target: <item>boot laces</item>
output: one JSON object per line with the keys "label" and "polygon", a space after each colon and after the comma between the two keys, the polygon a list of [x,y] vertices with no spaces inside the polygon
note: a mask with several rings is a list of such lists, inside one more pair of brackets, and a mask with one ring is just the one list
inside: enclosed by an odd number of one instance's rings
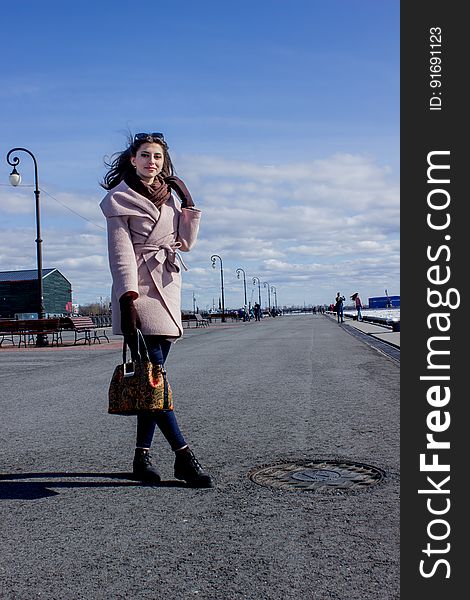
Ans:
{"label": "boot laces", "polygon": [[202,467],[192,451],[189,451],[189,460],[192,466],[198,471],[202,471]]}
{"label": "boot laces", "polygon": [[146,452],[142,452],[140,457],[142,462],[146,465],[148,466],[152,466],[151,459],[151,457],[148,451]]}

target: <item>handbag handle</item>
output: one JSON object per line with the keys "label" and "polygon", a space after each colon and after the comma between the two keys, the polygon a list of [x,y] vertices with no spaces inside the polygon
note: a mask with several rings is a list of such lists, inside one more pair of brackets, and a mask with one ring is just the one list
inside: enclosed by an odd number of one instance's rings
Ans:
{"label": "handbag handle", "polygon": [[[148,351],[143,335],[140,329],[136,329],[137,335],[136,337],[137,341],[137,350],[136,355],[138,361],[149,360]],[[123,364],[126,364],[127,360],[127,348],[128,344],[124,337],[123,346]],[[131,352],[131,359],[132,357],[132,349],[129,345],[129,349]],[[141,351],[141,344],[142,346],[142,354]]]}

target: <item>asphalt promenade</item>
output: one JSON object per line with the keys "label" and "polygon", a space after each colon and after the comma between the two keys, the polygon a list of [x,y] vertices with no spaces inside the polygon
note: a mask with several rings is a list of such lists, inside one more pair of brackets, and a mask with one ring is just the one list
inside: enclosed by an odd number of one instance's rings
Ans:
{"label": "asphalt promenade", "polygon": [[[201,463],[215,477],[215,489],[193,490],[172,478],[173,454],[157,433],[152,453],[165,479],[157,486],[145,486],[130,479],[136,418],[107,415],[107,385],[121,354],[119,337],[100,345],[51,348],[0,348],[0,399],[1,421],[0,472],[0,599],[5,600],[121,600],[185,600],[193,597],[208,600],[389,600],[399,598],[399,360],[368,341],[376,338],[352,321],[340,325],[325,315],[299,315],[264,319],[258,323],[229,323],[185,330],[185,337],[174,345],[167,363],[179,423]],[[309,460],[351,461],[375,466],[386,474],[382,482],[361,489],[334,493],[257,485],[248,475],[264,466]]]}

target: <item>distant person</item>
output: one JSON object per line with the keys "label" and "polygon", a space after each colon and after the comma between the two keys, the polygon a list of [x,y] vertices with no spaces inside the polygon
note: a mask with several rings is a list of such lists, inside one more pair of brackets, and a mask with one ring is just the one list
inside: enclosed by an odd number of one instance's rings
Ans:
{"label": "distant person", "polygon": [[345,301],[345,297],[340,294],[340,292],[337,292],[337,295],[335,299],[335,310],[337,314],[337,322],[340,323],[344,323],[344,311],[343,302]]}
{"label": "distant person", "polygon": [[357,312],[357,319],[358,321],[362,321],[362,309],[363,307],[361,299],[357,291],[349,298],[354,301],[356,310]]}
{"label": "distant person", "polygon": [[259,303],[255,303],[254,307],[254,311],[255,321],[260,321],[261,319],[261,307]]}
{"label": "distant person", "polygon": [[[184,183],[175,174],[166,142],[162,133],[139,133],[129,139],[127,148],[115,156],[101,185],[108,191],[100,205],[107,221],[108,252],[109,264],[112,277],[112,302],[114,308],[113,333],[122,335],[131,349],[136,347],[137,327],[142,331],[152,363],[164,365],[172,344],[183,335],[181,316],[181,263],[184,267],[178,251],[188,252],[196,242],[201,215]],[[156,427],[161,431],[175,453],[174,474],[177,479],[185,480],[191,487],[213,487],[212,479],[202,468],[187,443],[178,425],[174,411],[161,411],[137,415],[136,447],[133,463],[133,474],[136,479],[147,482],[157,482],[161,479],[157,469],[152,463],[149,452]]]}

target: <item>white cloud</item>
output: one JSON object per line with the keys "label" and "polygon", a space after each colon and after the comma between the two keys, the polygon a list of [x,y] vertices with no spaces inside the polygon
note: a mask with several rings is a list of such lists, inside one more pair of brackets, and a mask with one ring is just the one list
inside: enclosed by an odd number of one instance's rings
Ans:
{"label": "white cloud", "polygon": [[6,215],[21,215],[30,214],[34,215],[35,205],[33,190],[32,186],[23,186],[19,187],[14,190],[9,186],[0,187],[0,211]]}

